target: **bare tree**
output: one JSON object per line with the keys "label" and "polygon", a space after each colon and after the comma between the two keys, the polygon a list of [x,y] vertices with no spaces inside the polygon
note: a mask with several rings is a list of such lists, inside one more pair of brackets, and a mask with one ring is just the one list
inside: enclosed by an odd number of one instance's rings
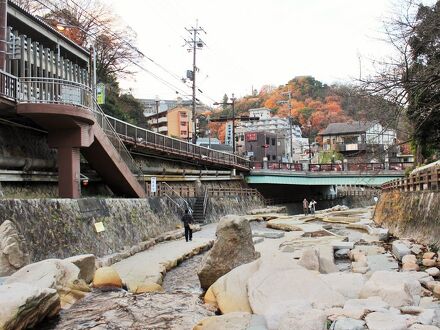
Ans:
{"label": "bare tree", "polygon": [[397,116],[405,115],[411,124],[412,142],[416,149],[418,162],[433,154],[438,153],[440,149],[440,97],[439,93],[440,87],[440,51],[438,41],[440,37],[440,2],[431,7],[422,5],[413,1],[406,1],[406,6],[402,12],[385,25],[387,41],[396,51],[394,56],[387,60],[376,62],[378,70],[376,74],[362,81],[362,90],[371,95],[379,96],[397,106],[399,110]]}
{"label": "bare tree", "polygon": [[108,5],[105,5],[98,0],[53,0],[52,6],[47,6],[52,10],[46,10],[44,17],[52,26],[63,25],[66,27],[62,32],[63,33],[81,46],[85,47],[89,44],[94,46],[97,52],[97,75],[102,80],[106,80],[108,75],[129,75],[133,73],[134,66],[139,60],[142,55],[134,45],[136,40],[136,35],[131,28],[120,23],[116,15],[110,10]]}

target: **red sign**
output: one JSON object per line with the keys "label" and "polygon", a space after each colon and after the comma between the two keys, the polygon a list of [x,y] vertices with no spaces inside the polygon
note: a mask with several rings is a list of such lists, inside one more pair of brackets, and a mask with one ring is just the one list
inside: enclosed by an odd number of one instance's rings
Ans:
{"label": "red sign", "polygon": [[257,141],[257,133],[255,132],[249,132],[245,134],[246,143],[247,142]]}

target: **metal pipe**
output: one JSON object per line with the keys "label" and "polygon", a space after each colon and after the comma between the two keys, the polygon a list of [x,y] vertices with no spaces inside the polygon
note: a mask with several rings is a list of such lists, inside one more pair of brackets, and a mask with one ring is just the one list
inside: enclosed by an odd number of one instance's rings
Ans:
{"label": "metal pipe", "polygon": [[39,159],[35,158],[13,157],[8,157],[0,156],[0,168],[7,169],[23,169],[24,171],[36,169],[56,169],[57,165],[56,160]]}

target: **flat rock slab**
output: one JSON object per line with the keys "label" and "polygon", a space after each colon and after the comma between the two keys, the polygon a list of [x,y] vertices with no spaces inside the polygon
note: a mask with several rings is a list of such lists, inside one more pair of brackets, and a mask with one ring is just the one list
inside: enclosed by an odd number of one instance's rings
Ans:
{"label": "flat rock slab", "polygon": [[373,272],[382,270],[386,270],[395,271],[399,269],[399,267],[398,263],[391,255],[387,254],[378,254],[374,255],[367,255],[367,261],[369,268],[370,271]]}
{"label": "flat rock slab", "polygon": [[337,242],[332,242],[331,244],[334,250],[345,249],[353,249],[354,247],[354,242],[341,242],[335,241]]}
{"label": "flat rock slab", "polygon": [[283,232],[279,232],[271,231],[273,232],[265,231],[267,232],[261,231],[256,231],[252,233],[253,237],[260,237],[273,239],[277,239],[283,237],[284,237],[285,233]]}

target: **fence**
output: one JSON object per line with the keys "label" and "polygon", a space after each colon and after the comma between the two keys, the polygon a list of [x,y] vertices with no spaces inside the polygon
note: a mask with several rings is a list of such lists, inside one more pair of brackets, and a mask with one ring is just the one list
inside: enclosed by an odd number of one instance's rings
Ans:
{"label": "fence", "polygon": [[[258,190],[253,188],[245,188],[235,187],[231,188],[215,187],[209,187],[201,193],[204,194],[203,198],[210,197],[239,196],[241,197],[245,196],[247,197],[254,196],[260,198],[264,203],[265,199]],[[158,182],[156,185],[156,192],[152,193],[151,190],[151,183],[147,182],[146,181],[145,185],[148,197],[154,197],[165,196],[165,194],[169,194],[171,190],[170,186],[164,182]],[[173,186],[172,191],[182,197],[190,198],[193,197],[203,197],[198,195],[194,186],[186,185],[180,185],[178,186]]]}
{"label": "fence", "polygon": [[384,183],[382,186],[382,190],[385,191],[397,190],[402,191],[413,191],[434,190],[438,191],[440,184],[440,166],[435,166],[422,171],[417,173],[406,178],[398,179],[388,182]]}

